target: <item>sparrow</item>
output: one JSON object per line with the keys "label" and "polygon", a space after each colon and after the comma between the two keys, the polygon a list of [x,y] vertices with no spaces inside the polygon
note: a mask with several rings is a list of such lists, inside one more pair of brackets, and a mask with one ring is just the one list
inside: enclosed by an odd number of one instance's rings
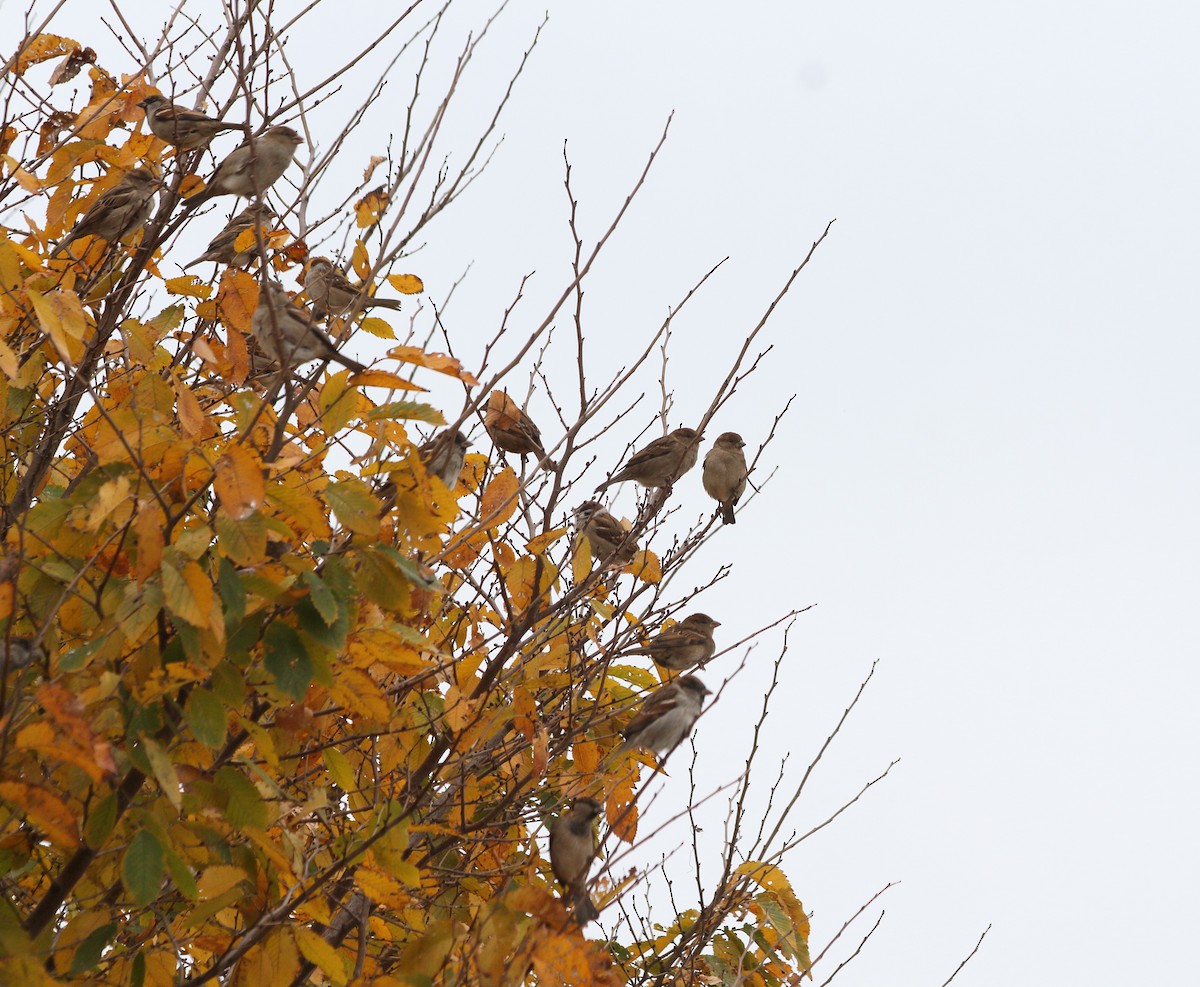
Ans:
{"label": "sparrow", "polygon": [[661,758],[666,756],[688,736],[701,712],[704,697],[711,692],[696,676],[690,674],[679,677],[653,691],[643,700],[640,711],[633,717],[622,732],[625,741],[613,753],[612,758],[636,746],[652,751]]}
{"label": "sparrow", "polygon": [[379,298],[367,294],[365,290],[355,286],[325,257],[315,257],[309,263],[304,278],[304,288],[318,310],[333,315],[339,315],[351,309],[357,301],[360,310],[374,307],[401,310],[401,301]]}
{"label": "sparrow", "polygon": [[615,483],[632,480],[647,488],[670,487],[680,477],[695,465],[698,455],[698,444],[700,437],[692,428],[678,428],[667,435],[655,439],[632,455],[623,467],[596,488],[597,493]]}
{"label": "sparrow", "polygon": [[44,647],[36,646],[31,638],[14,635],[10,635],[7,640],[0,639],[0,675],[12,669],[23,668],[35,661],[45,657]]}
{"label": "sparrow", "polygon": [[688,616],[667,630],[662,631],[648,642],[632,650],[629,654],[642,654],[650,656],[657,664],[673,671],[682,671],[705,663],[713,657],[716,649],[713,633],[720,623],[704,613],[696,613]]}
{"label": "sparrow", "polygon": [[718,437],[704,459],[702,477],[704,490],[718,502],[723,523],[730,524],[737,523],[733,509],[743,493],[747,482],[747,466],[745,456],[742,450],[745,444],[740,435],[734,432],[725,432]]}
{"label": "sparrow", "polygon": [[597,501],[589,500],[579,505],[574,512],[579,534],[587,536],[593,556],[597,561],[625,564],[630,562],[639,549],[636,541],[614,516],[603,508]]}
{"label": "sparrow", "polygon": [[553,470],[558,467],[548,458],[542,443],[540,431],[531,418],[502,390],[494,390],[489,397],[484,426],[495,447],[505,452],[524,457],[532,453],[539,455],[539,465],[548,470]]}
{"label": "sparrow", "polygon": [[269,281],[263,285],[256,308],[251,318],[251,331],[264,352],[279,363],[293,368],[315,359],[333,360],[356,372],[363,372],[367,367],[340,353],[326,334],[314,325],[312,315],[293,302],[285,288],[277,282]]}
{"label": "sparrow", "polygon": [[598,918],[599,914],[587,891],[587,876],[598,849],[597,835],[593,823],[603,810],[599,802],[583,796],[575,800],[570,807],[557,818],[550,828],[550,856],[553,873],[564,889],[564,900],[570,901],[575,919],[581,927]]}
{"label": "sparrow", "polygon": [[214,196],[231,194],[246,197],[253,197],[266,191],[281,177],[293,160],[297,147],[304,141],[293,128],[281,125],[272,127],[259,137],[250,139],[237,147],[218,165],[207,185],[201,192],[184,201],[182,209],[191,210]]}
{"label": "sparrow", "polygon": [[256,226],[261,226],[277,217],[276,211],[260,203],[253,203],[246,209],[234,216],[217,236],[211,240],[205,253],[184,265],[185,269],[200,263],[210,261],[238,268],[245,268],[258,255],[257,242],[248,249],[240,252],[236,251],[235,243],[241,233]]}
{"label": "sparrow", "polygon": [[110,242],[118,241],[146,224],[152,212],[154,193],[160,181],[149,169],[138,168],[127,172],[118,183],[101,194],[68,234],[61,240],[53,252],[54,256],[65,250],[68,245],[80,236],[87,235],[96,236]]}
{"label": "sparrow", "polygon": [[466,451],[470,443],[461,431],[444,429],[419,448],[419,454],[428,474],[438,476],[449,491],[454,491],[464,466]]}
{"label": "sparrow", "polygon": [[231,124],[173,104],[160,94],[152,94],[136,104],[144,109],[146,122],[151,132],[158,138],[182,151],[204,146],[217,134],[229,130],[244,129],[238,124]]}

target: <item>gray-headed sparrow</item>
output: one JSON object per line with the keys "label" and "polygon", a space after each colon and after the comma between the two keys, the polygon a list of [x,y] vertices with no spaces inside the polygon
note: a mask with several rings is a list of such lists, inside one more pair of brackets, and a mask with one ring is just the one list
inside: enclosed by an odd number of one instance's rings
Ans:
{"label": "gray-headed sparrow", "polygon": [[689,735],[701,712],[704,698],[710,691],[696,676],[688,674],[679,677],[655,690],[644,699],[639,711],[622,731],[624,742],[613,753],[613,757],[637,746],[652,751],[660,757],[665,757]]}
{"label": "gray-headed sparrow", "polygon": [[745,444],[740,435],[734,432],[725,432],[720,435],[704,459],[702,477],[705,491],[719,503],[722,520],[727,524],[734,524],[736,520],[733,508],[740,498],[747,484],[747,465],[743,449]]}
{"label": "gray-headed sparrow", "polygon": [[464,466],[466,451],[471,442],[458,430],[444,429],[419,448],[419,454],[428,474],[438,476],[449,490],[453,492],[457,485]]}
{"label": "gray-headed sparrow", "polygon": [[597,493],[615,483],[632,480],[645,487],[652,488],[668,487],[695,465],[698,455],[698,444],[701,437],[691,428],[678,428],[667,435],[653,440],[647,445],[633,454],[623,467],[596,488]]}
{"label": "gray-headed sparrow", "polygon": [[152,210],[154,193],[160,182],[152,172],[144,168],[137,168],[126,173],[118,183],[101,194],[68,234],[59,243],[51,255],[56,256],[78,237],[86,235],[96,236],[110,242],[119,241],[146,224]]}
{"label": "gray-headed sparrow", "polygon": [[354,286],[328,258],[319,256],[309,260],[304,279],[305,290],[318,310],[333,315],[339,315],[348,311],[357,303],[360,310],[376,307],[400,311],[401,301],[368,295],[365,290]]}
{"label": "gray-headed sparrow", "polygon": [[648,642],[630,651],[631,654],[642,654],[650,656],[657,664],[673,671],[682,671],[707,662],[715,652],[714,630],[720,623],[704,613],[696,613],[688,616],[667,630],[662,631]]}
{"label": "gray-headed sparrow", "polygon": [[293,302],[283,286],[273,281],[267,281],[262,288],[257,306],[251,318],[251,330],[264,352],[282,365],[293,369],[306,362],[317,359],[333,360],[356,372],[365,371],[365,366],[340,353],[326,334],[313,324],[313,316]]}
{"label": "gray-headed sparrow", "polygon": [[272,126],[262,135],[247,141],[235,148],[217,167],[203,191],[183,201],[183,209],[190,210],[218,195],[236,195],[244,197],[253,197],[266,191],[281,177],[293,160],[297,147],[304,141],[295,130],[287,126]]}
{"label": "gray-headed sparrow", "polygon": [[144,109],[147,125],[155,136],[181,150],[189,150],[205,145],[217,134],[225,131],[243,129],[241,125],[228,123],[209,117],[202,113],[172,104],[163,95],[153,94],[136,104]]}
{"label": "gray-headed sparrow", "polygon": [[277,217],[277,212],[264,204],[255,202],[232,218],[220,233],[211,240],[205,253],[183,266],[186,268],[204,262],[214,262],[244,269],[258,255],[257,244],[252,244],[248,250],[238,252],[234,246],[241,233],[256,226],[264,226]]}
{"label": "gray-headed sparrow", "polygon": [[588,500],[579,505],[574,512],[578,533],[587,536],[593,557],[600,563],[626,564],[630,562],[639,549],[636,540],[622,524],[596,501]]}
{"label": "gray-headed sparrow", "polygon": [[564,899],[571,903],[574,916],[581,927],[598,918],[599,914],[587,891],[587,876],[598,849],[598,841],[593,822],[602,812],[602,806],[593,799],[584,797],[575,800],[570,807],[557,818],[550,828],[550,854],[553,873],[564,889]]}

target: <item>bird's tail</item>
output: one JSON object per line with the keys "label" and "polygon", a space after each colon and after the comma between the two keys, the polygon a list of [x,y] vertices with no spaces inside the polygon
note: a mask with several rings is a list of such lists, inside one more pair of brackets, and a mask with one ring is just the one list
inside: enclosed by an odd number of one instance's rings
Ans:
{"label": "bird's tail", "polygon": [[732,524],[736,523],[736,519],[732,501],[723,501],[720,505],[721,515],[723,523],[728,524]]}

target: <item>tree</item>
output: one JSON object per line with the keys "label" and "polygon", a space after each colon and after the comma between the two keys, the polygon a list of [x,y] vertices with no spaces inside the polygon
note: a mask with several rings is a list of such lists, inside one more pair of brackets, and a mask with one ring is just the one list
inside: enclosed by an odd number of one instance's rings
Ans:
{"label": "tree", "polygon": [[[525,51],[474,145],[444,165],[443,128],[491,22],[464,41],[438,97],[428,97],[448,8],[415,4],[315,81],[286,59],[287,24],[268,4],[233,4],[220,31],[175,11],[157,42],[127,36],[128,70],[114,76],[78,41],[35,28],[6,62],[0,198],[8,226],[0,245],[0,406],[3,416],[0,737],[0,973],[14,983],[454,984],[795,983],[810,969],[808,918],[780,863],[801,839],[783,827],[808,775],[770,821],[747,818],[746,798],[758,745],[731,790],[728,843],[708,894],[656,924],[635,895],[653,875],[623,866],[621,848],[654,840],[641,799],[661,757],[617,748],[639,702],[679,675],[637,652],[691,611],[701,590],[675,595],[670,586],[722,523],[718,512],[676,532],[671,485],[651,489],[609,547],[574,511],[597,476],[586,451],[597,433],[619,426],[643,446],[654,423],[633,424],[631,390],[669,348],[672,320],[712,273],[704,275],[619,375],[598,385],[587,368],[582,292],[596,258],[642,188],[661,141],[604,236],[587,246],[576,229],[570,163],[563,155],[575,250],[569,281],[532,332],[515,341],[505,312],[493,337],[468,357],[435,352],[431,333],[444,329],[444,307],[425,300],[404,253],[474,181],[495,149],[495,127],[524,65]],[[247,169],[267,160],[267,128],[290,124],[304,139],[286,178],[243,198],[259,210],[231,229],[214,276],[164,274],[195,226],[211,237],[248,202],[195,210],[186,203],[217,176],[205,147],[177,150],[147,130],[145,100],[160,91],[241,129],[213,140],[220,161],[243,139]],[[412,80],[402,123],[365,164],[360,188],[333,190],[336,154],[379,110],[382,75],[330,145],[315,141],[308,117],[372,48],[408,31],[386,72]],[[553,821],[581,797],[602,805],[603,851],[584,890],[600,907],[608,939],[585,936],[580,905],[555,882],[545,838]],[[701,422],[671,422],[672,395],[663,388],[658,429],[686,424],[715,439],[722,407],[763,357],[755,340],[829,229],[824,230],[736,350]],[[315,253],[348,254],[349,302],[310,281],[297,309],[258,307],[270,281],[298,287]],[[288,319],[341,345],[389,340],[387,354],[360,370],[292,355]],[[152,210],[117,225],[96,222],[137,167],[162,184]],[[413,296],[408,341],[398,342],[398,318],[370,312],[373,291]],[[532,443],[525,415],[534,393],[557,420]],[[461,408],[420,398],[439,378],[462,389]],[[576,368],[570,380],[546,373],[548,354],[566,348]],[[457,469],[455,434],[476,424],[481,437]],[[769,438],[750,455],[751,483]]]}

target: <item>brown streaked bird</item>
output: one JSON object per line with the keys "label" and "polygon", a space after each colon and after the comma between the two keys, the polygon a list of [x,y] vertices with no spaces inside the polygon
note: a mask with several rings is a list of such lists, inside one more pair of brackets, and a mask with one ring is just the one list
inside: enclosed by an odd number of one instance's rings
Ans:
{"label": "brown streaked bird", "polygon": [[437,476],[452,493],[456,488],[464,466],[466,452],[471,442],[458,430],[444,429],[420,447],[419,454],[428,474]]}
{"label": "brown streaked bird", "polygon": [[578,532],[588,538],[594,559],[604,564],[628,564],[639,550],[636,541],[618,519],[602,507],[597,501],[589,500],[579,505],[574,512]]}
{"label": "brown streaked bird", "polygon": [[219,164],[203,191],[183,201],[183,209],[191,210],[212,198],[221,195],[252,197],[265,192],[281,177],[291,163],[298,147],[304,141],[292,127],[280,125],[271,127],[261,136],[248,140],[236,148]]}
{"label": "brown streaked bird", "polygon": [[258,303],[251,319],[251,332],[266,354],[283,365],[293,369],[302,364],[317,359],[333,360],[357,373],[367,369],[364,365],[342,354],[324,332],[316,326],[310,313],[294,303],[285,288],[277,282],[269,281],[261,289]]}
{"label": "brown streaked bird", "polygon": [[240,234],[257,226],[263,227],[272,220],[278,218],[275,210],[261,203],[252,203],[249,207],[233,217],[222,230],[210,242],[206,251],[196,259],[184,265],[184,269],[205,262],[213,262],[237,268],[246,268],[258,254],[257,241],[244,251],[237,251],[235,244]]}
{"label": "brown streaked bird", "polygon": [[152,94],[136,104],[145,110],[145,118],[150,131],[158,138],[182,151],[194,149],[206,145],[217,134],[225,131],[244,129],[241,125],[228,123],[207,116],[203,113],[173,104],[160,94]]}
{"label": "brown streaked bird", "polygon": [[550,828],[550,855],[552,869],[556,878],[564,889],[564,899],[570,903],[575,919],[581,927],[598,918],[599,914],[587,891],[587,876],[599,847],[594,821],[603,811],[602,806],[592,798],[582,797],[574,800],[571,806],[557,818]]}
{"label": "brown streaked bird", "polygon": [[332,315],[339,315],[348,311],[357,303],[360,311],[370,308],[385,308],[399,311],[402,303],[398,300],[380,298],[366,293],[365,289],[353,285],[343,273],[337,269],[329,258],[318,256],[309,261],[304,278],[305,289],[317,309]]}
{"label": "brown streaked bird", "polygon": [[56,256],[80,236],[89,235],[101,238],[111,243],[118,241],[145,225],[153,210],[153,196],[161,181],[147,168],[137,168],[126,173],[117,184],[102,193],[53,251],[51,256]]}
{"label": "brown streaked bird", "polygon": [[737,523],[733,508],[746,488],[748,471],[743,450],[745,443],[737,432],[725,432],[720,435],[704,459],[702,477],[704,489],[718,503],[723,523],[730,524]]}
{"label": "brown streaked bird", "polygon": [[659,665],[674,671],[683,671],[705,663],[711,659],[715,652],[714,630],[720,623],[704,613],[695,613],[688,616],[670,628],[662,631],[650,640],[628,653],[648,655]]}
{"label": "brown streaked bird", "polygon": [[647,445],[634,453],[620,469],[596,488],[596,493],[615,483],[632,480],[647,488],[671,487],[680,477],[694,466],[698,457],[698,444],[701,437],[695,430],[688,428],[679,428],[666,435],[653,440]]}
{"label": "brown streaked bird", "polygon": [[622,731],[624,741],[609,757],[615,757],[630,749],[638,747],[651,751],[663,759],[689,735],[702,710],[704,697],[711,692],[695,675],[687,674],[679,677],[651,692],[643,701],[639,711]]}
{"label": "brown streaked bird", "polygon": [[535,453],[539,458],[539,465],[546,470],[553,470],[557,468],[556,464],[548,458],[542,442],[540,431],[528,414],[522,409],[502,390],[493,390],[489,398],[484,420],[484,427],[496,447],[502,451],[523,457]]}

